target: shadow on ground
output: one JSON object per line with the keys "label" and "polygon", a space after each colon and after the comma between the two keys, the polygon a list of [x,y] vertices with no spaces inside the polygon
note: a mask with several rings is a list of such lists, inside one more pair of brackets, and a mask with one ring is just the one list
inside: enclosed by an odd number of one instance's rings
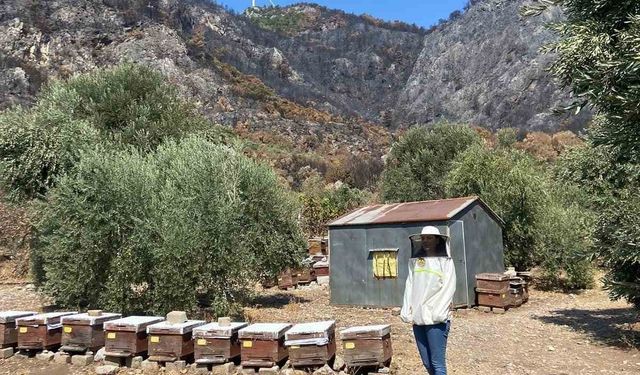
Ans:
{"label": "shadow on ground", "polygon": [[284,293],[279,293],[275,294],[267,295],[262,295],[255,297],[251,302],[252,307],[271,308],[281,308],[292,303],[303,303],[310,302],[310,300],[302,297],[296,297],[292,295]]}
{"label": "shadow on ground", "polygon": [[537,316],[536,319],[544,322],[568,327],[574,330],[585,333],[594,339],[608,345],[618,346],[623,348],[640,347],[640,332],[631,328],[635,325],[640,317],[637,310],[630,308],[596,309],[568,309],[554,310],[549,313],[552,315]]}

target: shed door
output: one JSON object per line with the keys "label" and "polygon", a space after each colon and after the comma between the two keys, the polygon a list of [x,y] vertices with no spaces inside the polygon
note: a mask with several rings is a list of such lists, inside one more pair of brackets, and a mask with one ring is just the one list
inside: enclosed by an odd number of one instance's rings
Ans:
{"label": "shed door", "polygon": [[456,290],[453,301],[454,306],[471,306],[469,299],[469,291],[467,270],[466,263],[466,254],[464,234],[464,223],[461,221],[451,221],[449,227],[449,233],[451,240],[451,250],[456,272]]}

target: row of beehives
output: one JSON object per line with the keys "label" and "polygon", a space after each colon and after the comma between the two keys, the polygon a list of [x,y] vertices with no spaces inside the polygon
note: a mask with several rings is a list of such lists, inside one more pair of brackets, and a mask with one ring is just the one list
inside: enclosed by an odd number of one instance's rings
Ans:
{"label": "row of beehives", "polygon": [[476,294],[478,306],[482,306],[493,309],[498,309],[507,310],[512,307],[518,307],[527,302],[529,297],[528,284],[522,277],[500,273],[481,273],[476,276]]}
{"label": "row of beehives", "polygon": [[[148,355],[148,360],[163,363],[181,360],[193,361],[197,364],[219,364],[240,359],[243,367],[270,367],[281,364],[288,359],[293,367],[307,367],[322,366],[333,359],[336,352],[335,321],[296,324],[280,323],[256,323],[230,322],[228,318],[220,318],[218,322],[209,323],[199,320],[187,320],[185,312],[170,312],[166,319],[161,317],[133,316],[122,318],[120,314],[102,312],[96,309],[87,313],[65,312],[41,313],[12,311],[0,312],[0,348],[15,347],[19,350],[32,351],[59,349],[70,354],[80,354],[104,347],[106,356],[119,359],[122,365],[126,358]],[[344,360],[347,367],[376,366],[388,366],[391,360],[392,352],[389,325],[353,327],[340,331],[344,352]]]}
{"label": "row of beehives", "polygon": [[330,272],[329,263],[326,256],[322,255],[314,255],[304,260],[302,267],[295,269],[287,269],[280,273],[277,280],[278,289],[286,290],[290,288],[294,288],[301,284],[308,284],[315,281],[319,284],[328,284]]}

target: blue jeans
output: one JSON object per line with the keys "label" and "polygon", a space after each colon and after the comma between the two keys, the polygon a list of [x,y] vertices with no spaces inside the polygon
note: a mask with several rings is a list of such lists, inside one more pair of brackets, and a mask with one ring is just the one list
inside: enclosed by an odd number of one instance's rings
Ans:
{"label": "blue jeans", "polygon": [[432,325],[413,325],[413,329],[419,353],[423,363],[429,375],[447,375],[446,364],[446,345],[451,323],[450,320],[445,323],[441,323]]}

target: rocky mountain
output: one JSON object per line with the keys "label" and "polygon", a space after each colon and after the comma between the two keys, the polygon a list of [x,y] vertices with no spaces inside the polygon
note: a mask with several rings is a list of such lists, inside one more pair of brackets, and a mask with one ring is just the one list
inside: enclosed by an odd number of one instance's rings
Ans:
{"label": "rocky mountain", "polygon": [[356,154],[383,155],[390,141],[390,129],[445,119],[469,122],[490,128],[513,126],[526,129],[580,128],[587,118],[552,115],[552,109],[570,98],[544,72],[549,59],[538,52],[539,46],[552,37],[543,27],[544,21],[561,17],[557,12],[546,15],[547,19],[521,20],[516,13],[523,0],[481,0],[437,27],[427,30],[397,22],[384,22],[368,16],[356,16],[310,4],[300,4],[283,8],[253,8],[242,14],[235,14],[212,2],[203,0],[2,0],[0,8],[0,109],[16,104],[29,105],[43,84],[50,80],[128,61],[150,65],[162,71],[214,121],[231,127],[260,143],[276,142],[287,150],[312,150],[320,155]]}
{"label": "rocky mountain", "polygon": [[517,13],[525,2],[517,0],[487,0],[478,2],[453,22],[447,24],[425,37],[423,48],[401,93],[394,118],[395,124],[428,123],[442,119],[452,119],[494,129],[505,127],[516,127],[521,129],[551,131],[561,129],[581,129],[591,116],[587,110],[578,117],[568,113],[557,114],[553,112],[572,101],[567,91],[559,89],[545,70],[553,56],[540,54],[540,47],[554,38],[544,24],[561,20],[563,16],[559,8],[553,8],[537,18],[522,19]]}

